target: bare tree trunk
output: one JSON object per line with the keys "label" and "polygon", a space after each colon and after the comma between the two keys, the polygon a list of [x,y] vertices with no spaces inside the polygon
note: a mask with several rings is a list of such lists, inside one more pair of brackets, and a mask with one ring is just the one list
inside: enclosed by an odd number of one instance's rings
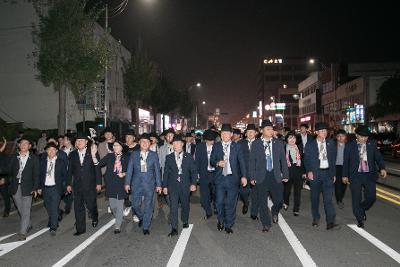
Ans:
{"label": "bare tree trunk", "polygon": [[136,134],[139,134],[139,126],[140,122],[139,117],[139,102],[137,99],[135,102],[135,120],[136,130]]}
{"label": "bare tree trunk", "polygon": [[58,124],[58,134],[61,135],[65,134],[66,130],[66,92],[67,88],[64,86],[59,86],[61,87],[57,88],[59,92],[59,105]]}
{"label": "bare tree trunk", "polygon": [[153,122],[154,120],[153,124],[153,128],[154,126],[153,132],[156,132],[157,130],[157,113],[156,109],[153,109]]}
{"label": "bare tree trunk", "polygon": [[83,134],[86,134],[86,115],[85,117],[86,113],[86,109],[84,105],[82,112],[83,114],[82,113],[83,123]]}
{"label": "bare tree trunk", "polygon": [[163,113],[162,118],[162,131],[165,131],[165,116]]}

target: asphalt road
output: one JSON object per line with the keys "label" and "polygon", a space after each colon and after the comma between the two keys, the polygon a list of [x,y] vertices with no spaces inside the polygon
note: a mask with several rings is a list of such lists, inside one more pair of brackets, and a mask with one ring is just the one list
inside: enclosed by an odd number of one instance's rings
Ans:
{"label": "asphalt road", "polygon": [[[341,230],[327,231],[324,223],[316,229],[311,226],[309,190],[302,190],[301,215],[295,218],[290,211],[283,211],[278,225],[274,224],[269,233],[262,233],[260,222],[249,219],[249,215],[242,215],[240,201],[237,208],[237,218],[233,236],[217,231],[215,216],[207,221],[202,219],[203,213],[200,206],[198,194],[193,195],[190,218],[191,228],[183,231],[179,229],[180,237],[170,238],[166,236],[170,229],[167,223],[168,209],[165,207],[155,212],[150,236],[144,236],[140,228],[127,217],[123,225],[121,234],[117,235],[113,234],[112,216],[108,214],[104,197],[99,196],[98,203],[100,215],[100,225],[93,229],[88,221],[87,233],[78,237],[73,237],[74,227],[73,213],[65,217],[61,223],[56,237],[52,237],[46,230],[47,215],[41,203],[33,207],[32,218],[34,229],[30,232],[30,236],[24,243],[18,242],[15,235],[7,236],[16,232],[18,228],[18,215],[14,213],[8,218],[0,220],[0,266],[62,266],[61,261],[67,266],[180,266],[266,266],[400,266],[400,260],[400,204],[380,198],[369,213],[364,234],[370,235],[380,241],[372,240],[370,241],[350,227],[355,222],[351,212],[350,192],[346,192],[345,208],[337,211],[337,221],[341,226]],[[390,194],[390,199],[400,200],[398,192],[383,190]],[[391,256],[382,251],[386,250]],[[373,245],[378,244],[380,248]]]}

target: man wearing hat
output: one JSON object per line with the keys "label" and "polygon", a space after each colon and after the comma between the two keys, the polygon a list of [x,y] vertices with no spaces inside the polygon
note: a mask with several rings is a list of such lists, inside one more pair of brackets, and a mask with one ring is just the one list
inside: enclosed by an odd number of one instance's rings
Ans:
{"label": "man wearing hat", "polygon": [[196,148],[196,145],[195,138],[189,131],[185,136],[185,151],[193,156],[194,156]]}
{"label": "man wearing hat", "polygon": [[[239,141],[240,148],[245,160],[246,169],[248,173],[249,161],[249,157],[251,149],[253,143],[256,139],[257,128],[256,128],[255,124],[248,124],[246,130],[246,138]],[[242,211],[243,214],[247,214],[249,205],[249,199],[251,188],[250,182],[249,180],[246,187],[240,187],[239,191],[240,193],[240,197],[243,202],[243,206]],[[257,217],[258,210],[256,200],[255,194],[253,191],[252,196],[252,200],[251,217],[253,218]]]}
{"label": "man wearing hat", "polygon": [[59,210],[59,206],[61,198],[64,194],[66,190],[67,172],[67,164],[64,160],[57,156],[59,148],[55,143],[49,142],[45,148],[47,156],[40,162],[40,184],[38,192],[39,194],[43,194],[44,205],[47,211],[48,215],[48,225],[50,228],[50,233],[52,236],[56,235],[56,231],[58,227]]}
{"label": "man wearing hat", "polygon": [[242,138],[242,134],[240,130],[241,129],[234,128],[233,130],[232,141],[238,143]]}
{"label": "man wearing hat", "polygon": [[190,153],[182,151],[184,143],[182,137],[179,135],[175,135],[173,139],[173,146],[174,152],[166,157],[165,168],[163,180],[163,192],[165,195],[169,195],[170,211],[170,220],[172,229],[168,236],[172,237],[173,236],[178,235],[178,214],[179,202],[181,205],[181,217],[184,229],[189,227],[188,219],[189,221],[190,197],[190,192],[194,192],[196,189],[197,172],[195,163],[193,157]]}
{"label": "man wearing hat", "polygon": [[241,153],[239,144],[231,141],[232,135],[232,129],[230,124],[223,124],[221,130],[221,142],[216,143],[213,147],[210,159],[211,165],[216,168],[216,173],[215,178],[218,219],[217,229],[221,231],[225,228],[226,234],[232,234],[233,232],[232,228],[235,222],[236,212],[236,206],[240,182],[243,186],[247,186],[246,169],[245,160],[243,154]]}
{"label": "man wearing hat", "polygon": [[[158,152],[161,171],[161,177],[163,177],[163,176],[165,165],[166,156],[172,153],[173,153],[173,149],[172,142],[175,132],[171,127],[170,129],[166,130],[164,143],[159,149],[159,154]],[[159,208],[162,208],[163,204],[164,199],[168,206],[169,199],[163,195],[159,195],[157,199]]]}
{"label": "man wearing hat", "polygon": [[367,125],[360,125],[356,130],[356,139],[347,143],[344,150],[343,173],[342,181],[346,184],[350,184],[350,189],[352,193],[352,203],[353,213],[358,223],[358,227],[363,228],[366,217],[366,211],[371,208],[376,199],[376,181],[378,177],[378,170],[381,178],[386,178],[387,174],[384,161],[382,155],[378,150],[375,141],[369,139],[370,131]]}
{"label": "man wearing hat", "polygon": [[213,202],[214,212],[216,215],[216,209],[215,186],[215,167],[211,166],[210,162],[210,158],[212,150],[214,145],[215,139],[215,134],[210,130],[206,130],[203,135],[203,139],[204,141],[198,144],[195,154],[195,159],[199,175],[200,195],[200,201],[201,205],[205,212],[205,216],[204,219],[208,219],[213,215],[211,205]]}
{"label": "man wearing hat", "polygon": [[[139,145],[140,143],[140,151],[134,151],[130,154],[128,166],[125,178],[125,191],[128,193],[132,188],[132,206],[136,215],[139,219],[139,227],[143,227],[143,234],[146,235],[150,234],[150,227],[152,219],[154,207],[154,191],[161,195],[162,187],[159,160],[157,153],[150,150],[150,135],[145,133],[140,138]],[[143,210],[142,207],[142,197],[144,198],[143,203]]]}
{"label": "man wearing hat", "polygon": [[19,213],[21,222],[20,223],[19,240],[26,240],[26,236],[30,229],[32,228],[30,218],[32,200],[32,196],[36,198],[39,185],[39,158],[30,151],[31,147],[31,142],[26,137],[22,136],[18,141],[18,146],[19,152],[10,159],[10,173],[9,171],[10,184],[9,189]]}
{"label": "man wearing hat", "polygon": [[100,192],[102,187],[102,179],[101,174],[96,167],[92,158],[90,151],[87,147],[88,143],[88,137],[82,134],[78,134],[75,144],[77,149],[71,152],[69,158],[67,186],[67,190],[69,193],[73,192],[74,202],[75,223],[76,231],[73,235],[78,236],[86,232],[86,215],[85,211],[87,207],[92,219],[92,226],[97,228],[98,222],[98,216],[96,192]]}
{"label": "man wearing hat", "polygon": [[260,218],[263,227],[262,232],[268,232],[271,226],[271,219],[268,207],[268,194],[270,194],[273,201],[273,205],[271,209],[272,216],[272,220],[274,223],[278,223],[278,216],[283,204],[283,182],[288,182],[289,174],[284,147],[282,140],[273,137],[274,131],[272,122],[268,120],[264,120],[262,123],[262,136],[253,142],[249,157],[249,171],[248,171],[251,183],[256,189]]}
{"label": "man wearing hat", "polygon": [[307,142],[304,152],[304,164],[307,174],[307,178],[310,182],[312,215],[313,219],[312,226],[320,226],[319,199],[320,195],[322,192],[325,212],[326,216],[327,230],[339,229],[339,225],[335,223],[336,213],[332,201],[335,179],[336,181],[336,159],[337,147],[333,140],[327,138],[328,130],[327,124],[320,122],[315,124],[315,129],[317,133],[317,137],[313,140]]}

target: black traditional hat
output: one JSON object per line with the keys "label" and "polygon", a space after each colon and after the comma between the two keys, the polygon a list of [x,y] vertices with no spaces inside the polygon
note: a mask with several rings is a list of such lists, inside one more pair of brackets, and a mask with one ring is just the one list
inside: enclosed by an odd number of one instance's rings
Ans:
{"label": "black traditional hat", "polygon": [[316,131],[320,130],[327,129],[329,128],[327,124],[323,122],[319,122],[315,124],[315,129]]}
{"label": "black traditional hat", "polygon": [[223,124],[221,128],[221,132],[224,131],[232,132],[232,128],[230,124]]}
{"label": "black traditional hat", "polygon": [[263,120],[262,123],[261,128],[269,127],[273,127],[273,123],[269,120]]}
{"label": "black traditional hat", "polygon": [[370,136],[371,134],[369,127],[366,125],[360,125],[360,127],[359,125],[355,131],[355,133],[361,136]]}

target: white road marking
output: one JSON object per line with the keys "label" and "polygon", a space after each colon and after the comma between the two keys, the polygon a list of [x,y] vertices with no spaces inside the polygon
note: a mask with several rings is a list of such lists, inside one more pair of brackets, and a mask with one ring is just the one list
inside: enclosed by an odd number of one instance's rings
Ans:
{"label": "white road marking", "polygon": [[[33,207],[43,203],[43,200],[40,200],[40,201],[33,203],[32,206]],[[15,214],[19,211],[16,210],[13,211],[8,214],[13,215]]]}
{"label": "white road marking", "polygon": [[16,234],[17,233],[12,233],[14,234],[5,235],[7,236],[0,237],[0,242]]}
{"label": "white road marking", "polygon": [[348,226],[360,235],[366,239],[372,244],[378,248],[383,252],[389,256],[398,263],[400,264],[400,254],[391,248],[375,237],[363,229],[358,227],[354,224],[348,224]]}
{"label": "white road marking", "polygon": [[181,234],[179,238],[172,254],[168,262],[167,267],[179,267],[186,247],[193,228],[193,224],[190,224],[188,228],[182,230]]}
{"label": "white road marking", "polygon": [[400,169],[397,169],[388,167],[385,169],[392,170],[399,172],[400,170]]}
{"label": "white road marking", "polygon": [[48,231],[49,231],[49,228],[45,228],[41,230],[32,235],[27,237],[26,240],[22,241],[10,242],[11,243],[0,244],[0,257],[17,248],[21,246],[35,238],[39,236]]}
{"label": "white road marking", "polygon": [[[296,236],[285,220],[281,214],[278,215],[279,218],[278,223],[283,233],[293,249],[303,266],[311,267],[312,266],[317,266],[316,264]],[[270,209],[272,207],[272,203],[271,199],[268,199],[268,205]]]}
{"label": "white road marking", "polygon": [[107,230],[115,224],[115,219],[112,219],[112,220],[102,227],[87,239],[69,253],[64,257],[52,266],[55,267],[63,266],[65,265],[76,256],[81,252],[93,242]]}

